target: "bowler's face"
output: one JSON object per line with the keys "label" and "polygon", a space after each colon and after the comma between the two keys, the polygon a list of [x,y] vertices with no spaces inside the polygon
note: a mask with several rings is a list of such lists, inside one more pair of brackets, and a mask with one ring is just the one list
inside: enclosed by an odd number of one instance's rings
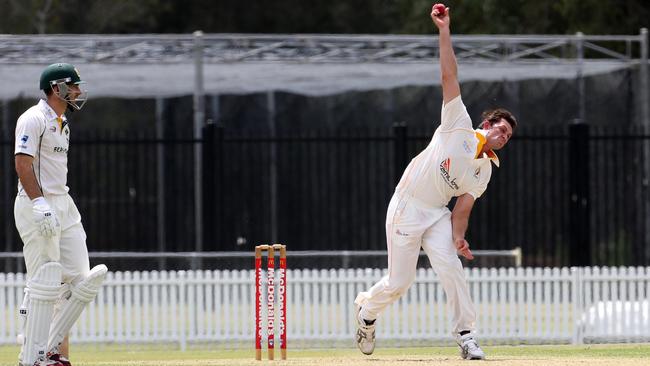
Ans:
{"label": "bowler's face", "polygon": [[500,121],[495,123],[491,125],[487,132],[486,139],[486,143],[490,149],[497,150],[501,149],[507,144],[511,137],[513,132],[511,126],[503,117]]}

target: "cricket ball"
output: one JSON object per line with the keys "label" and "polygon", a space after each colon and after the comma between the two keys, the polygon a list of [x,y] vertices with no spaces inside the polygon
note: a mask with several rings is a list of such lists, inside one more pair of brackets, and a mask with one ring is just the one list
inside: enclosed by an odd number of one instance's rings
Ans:
{"label": "cricket ball", "polygon": [[444,17],[446,14],[446,7],[445,5],[441,3],[438,3],[433,6],[433,9],[436,13],[437,11],[437,17]]}

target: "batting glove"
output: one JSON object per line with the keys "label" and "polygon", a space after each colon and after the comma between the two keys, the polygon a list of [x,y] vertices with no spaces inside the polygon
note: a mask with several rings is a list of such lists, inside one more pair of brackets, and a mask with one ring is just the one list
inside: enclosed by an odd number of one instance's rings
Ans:
{"label": "batting glove", "polygon": [[39,232],[43,237],[48,238],[55,236],[60,225],[55,212],[43,197],[39,197],[31,201],[33,204],[33,209],[34,221],[37,226]]}

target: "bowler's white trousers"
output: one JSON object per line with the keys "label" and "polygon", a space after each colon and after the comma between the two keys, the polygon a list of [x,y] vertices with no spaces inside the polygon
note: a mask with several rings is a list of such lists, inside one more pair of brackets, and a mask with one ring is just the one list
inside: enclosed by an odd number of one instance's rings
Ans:
{"label": "bowler's white trousers", "polygon": [[23,242],[23,251],[26,267],[27,275],[29,279],[40,266],[47,262],[59,262],[63,268],[63,275],[62,282],[74,284],[88,276],[90,271],[88,253],[86,243],[86,234],[82,224],[80,214],[70,195],[50,195],[45,197],[48,203],[55,212],[60,223],[60,229],[53,238],[45,238],[39,234],[38,229],[34,221],[31,201],[27,196],[19,195],[15,199],[14,212],[15,220],[17,229]]}
{"label": "bowler's white trousers", "polygon": [[367,291],[359,293],[355,302],[361,309],[361,317],[368,320],[376,319],[385,308],[404,294],[415,279],[417,263],[421,247],[425,251],[444,289],[452,316],[452,333],[456,335],[463,330],[474,331],[476,315],[462,266],[452,239],[451,213],[447,207],[431,208],[420,203],[414,198],[396,192],[391,199],[387,212],[386,225],[388,260],[388,274]]}

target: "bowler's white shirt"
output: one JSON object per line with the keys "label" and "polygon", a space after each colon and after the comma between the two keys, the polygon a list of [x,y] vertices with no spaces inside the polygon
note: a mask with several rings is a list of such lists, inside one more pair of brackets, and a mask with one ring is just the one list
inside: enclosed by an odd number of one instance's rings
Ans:
{"label": "bowler's white shirt", "polygon": [[[67,194],[69,190],[67,186],[67,162],[70,131],[65,116],[57,116],[54,110],[44,100],[40,100],[38,104],[25,111],[18,119],[15,132],[15,154],[27,154],[34,158],[32,166],[38,183],[44,195],[60,195]],[[18,195],[26,195],[19,179],[18,186]]]}
{"label": "bowler's white shirt", "polygon": [[468,193],[476,199],[480,197],[487,187],[491,176],[491,159],[498,167],[499,161],[493,151],[479,157],[478,153],[484,145],[486,131],[473,129],[471,119],[460,96],[443,105],[441,113],[441,124],[436,130],[429,145],[411,161],[397,186],[396,191],[414,198],[421,203],[430,207],[442,207],[447,205],[452,198]]}

